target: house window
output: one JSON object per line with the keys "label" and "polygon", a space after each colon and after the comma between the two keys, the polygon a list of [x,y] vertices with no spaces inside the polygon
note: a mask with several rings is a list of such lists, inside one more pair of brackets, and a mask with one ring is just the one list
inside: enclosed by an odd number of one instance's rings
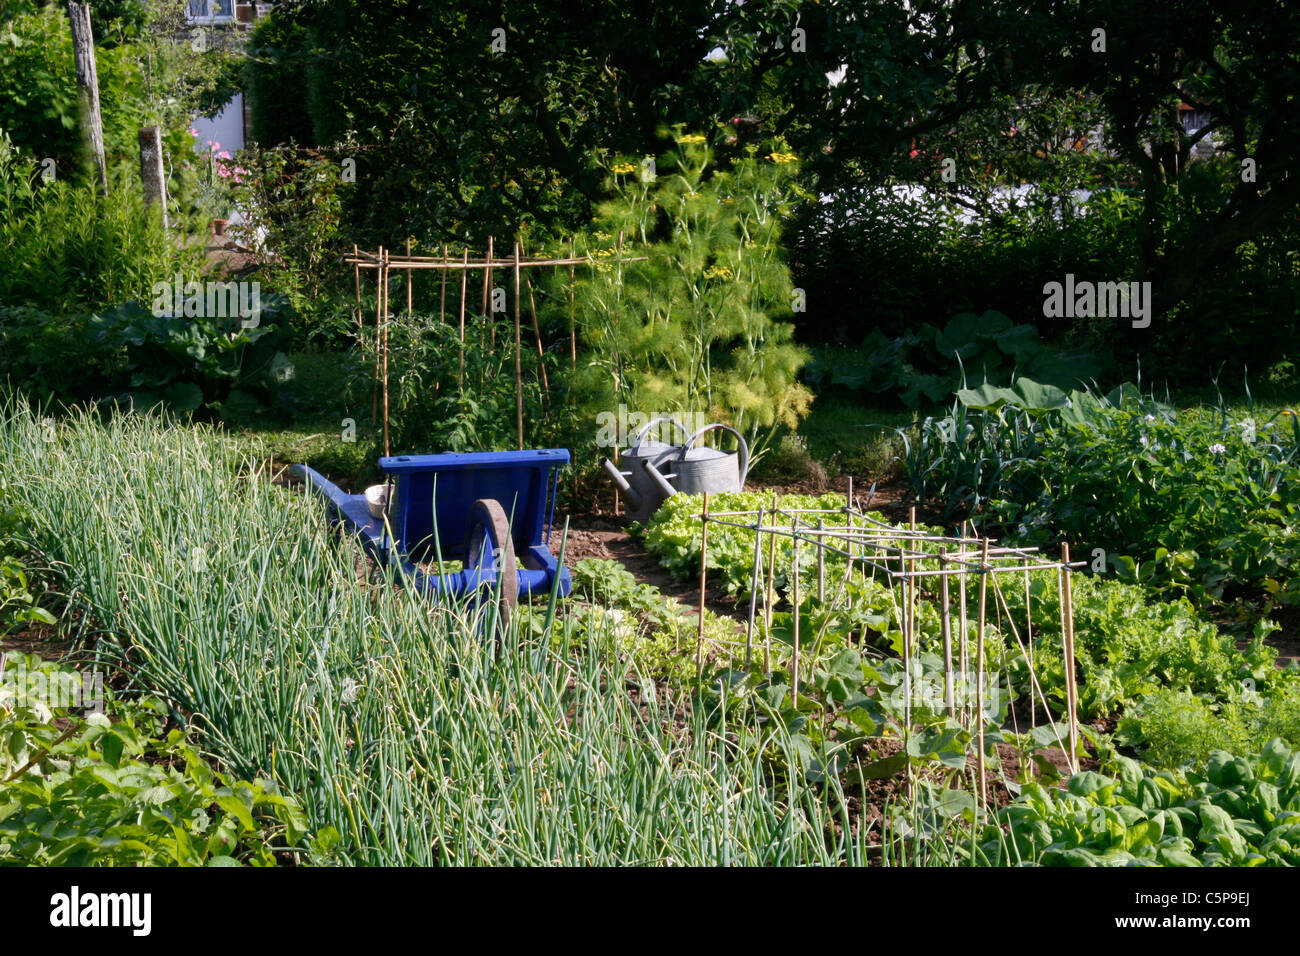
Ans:
{"label": "house window", "polygon": [[201,21],[216,22],[234,20],[234,0],[189,0],[187,11],[187,19],[191,21]]}

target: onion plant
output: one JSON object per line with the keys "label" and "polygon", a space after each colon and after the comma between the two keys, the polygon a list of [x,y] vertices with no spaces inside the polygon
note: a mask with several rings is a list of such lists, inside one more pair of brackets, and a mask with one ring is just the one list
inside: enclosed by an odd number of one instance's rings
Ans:
{"label": "onion plant", "polygon": [[527,639],[511,621],[510,651],[496,661],[482,642],[477,610],[465,603],[434,604],[384,578],[356,579],[357,545],[331,533],[318,500],[272,484],[217,431],[174,425],[155,415],[76,413],[50,431],[23,398],[0,398],[0,477],[31,518],[38,545],[64,568],[68,592],[80,595],[106,634],[97,651],[127,668],[135,681],[161,696],[234,774],[269,774],[304,806],[315,838],[305,847],[310,861],[358,864],[832,864],[865,862],[867,839],[846,817],[844,795],[835,779],[813,787],[790,760],[773,763],[762,752],[790,753],[789,731],[771,726],[760,748],[739,748],[710,704],[672,693],[601,655],[609,640],[552,641],[546,630],[568,626],[548,612],[544,633]]}

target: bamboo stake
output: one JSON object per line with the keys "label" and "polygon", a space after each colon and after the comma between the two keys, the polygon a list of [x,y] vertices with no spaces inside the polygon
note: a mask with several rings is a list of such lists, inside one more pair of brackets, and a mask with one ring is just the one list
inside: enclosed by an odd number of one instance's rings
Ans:
{"label": "bamboo stake", "polygon": [[[374,356],[375,364],[372,394],[372,414],[371,418],[372,428],[379,420],[379,408],[378,404],[381,373],[382,332],[383,328],[382,312],[383,308],[382,296],[380,290],[382,286],[382,270],[377,275],[376,302],[376,331],[375,352]],[[379,250],[381,257],[384,249],[380,245]]]}
{"label": "bamboo stake", "polygon": [[[406,283],[406,313],[408,317],[413,313],[413,273],[410,269],[405,271]],[[408,260],[411,255],[411,238],[406,239],[406,253]]]}
{"label": "bamboo stake", "polygon": [[[490,293],[491,271],[490,265],[486,265],[483,273],[482,313],[484,320],[490,324]],[[487,262],[490,263],[492,257],[493,245],[493,239],[489,236],[488,253]],[[480,328],[480,348],[483,344],[483,332]]]}
{"label": "bamboo stake", "polygon": [[539,367],[544,399],[549,410],[551,405],[550,398],[548,374],[546,370],[543,347],[532,284],[530,279],[525,279],[530,305],[530,311],[539,360]]}
{"label": "bamboo stake", "polygon": [[[817,558],[818,570],[818,599],[819,603],[824,603],[825,597],[825,548],[824,543],[819,537],[818,542]],[[821,533],[824,527],[823,519],[818,518],[818,532]]]}
{"label": "bamboo stake", "polygon": [[[948,576],[944,575],[940,577],[940,604],[941,636],[944,660],[945,682],[945,702],[947,713],[950,718],[955,718],[954,684]],[[942,569],[946,562],[946,552],[941,551],[937,561]]]}
{"label": "bamboo stake", "polygon": [[[919,637],[916,632],[916,608],[917,588],[915,576],[909,578],[907,582],[908,592],[909,638],[918,644],[912,648],[914,653],[919,649]],[[910,511],[910,518],[909,529],[914,535],[916,530],[916,506],[911,506]],[[916,563],[915,558],[910,558],[906,569],[911,572],[916,572]]]}
{"label": "bamboo stake", "polygon": [[515,379],[518,449],[523,451],[524,443],[521,346],[521,280],[519,243],[515,241],[513,250],[514,262],[513,272],[514,290],[514,315]]}
{"label": "bamboo stake", "polygon": [[[985,645],[984,634],[986,623],[987,567],[982,566],[980,572],[978,607],[977,649],[976,720],[977,724],[978,746],[979,806],[984,809],[986,802],[986,765],[984,719]],[[983,542],[986,556],[988,541],[986,537]]]}
{"label": "bamboo stake", "polygon": [[[463,391],[464,385],[464,357],[465,335],[465,318],[467,294],[468,269],[461,272],[461,285],[459,307],[459,351],[458,380],[459,386]],[[468,248],[463,251],[463,262],[468,263]]]}
{"label": "bamboo stake", "polygon": [[[773,532],[769,537],[769,555],[768,559],[769,571],[767,583],[765,590],[765,651],[768,672],[770,673],[772,656],[771,641],[772,615],[773,611],[774,591],[775,546],[776,537]],[[775,524],[777,513],[777,494],[773,491],[772,502],[772,523]]]}
{"label": "bamboo stake", "polygon": [[576,299],[575,268],[573,262],[575,255],[575,241],[571,235],[569,242],[569,297],[570,301],[569,320],[570,344],[572,369],[576,372],[577,366],[576,333]]}
{"label": "bamboo stake", "polygon": [[1069,736],[1071,769],[1078,773],[1078,732],[1076,666],[1072,606],[1072,590],[1069,546],[1067,542],[1062,542],[1062,590],[1061,601],[1065,624],[1063,634],[1069,715]]}
{"label": "bamboo stake", "polygon": [[[751,580],[751,598],[746,633],[746,669],[751,665],[752,655],[752,641],[757,607],[758,587],[761,565],[761,541],[762,511],[761,506],[757,514],[757,520],[754,526],[755,538],[754,556]],[[765,660],[765,672],[769,666],[769,662]]]}
{"label": "bamboo stake", "polygon": [[697,667],[697,679],[702,679],[703,673],[703,660],[706,588],[707,549],[708,541],[708,493],[705,491],[703,498],[702,531],[699,608],[696,663]]}
{"label": "bamboo stake", "polygon": [[[960,623],[959,648],[962,678],[964,684],[968,689],[970,669],[968,647],[967,583],[967,572],[963,564],[959,579]],[[962,711],[963,719],[967,716],[969,692],[965,694],[967,701],[963,701]],[[962,537],[964,538],[966,529],[964,521],[962,527]]]}
{"label": "bamboo stake", "polygon": [[[903,599],[900,609],[903,643],[904,683],[904,736],[910,735],[911,727],[912,681],[911,665],[912,653],[912,637],[908,606],[908,598],[909,582],[905,580],[902,585],[903,591]],[[904,562],[902,548],[899,548],[899,563],[901,568]]]}
{"label": "bamboo stake", "polygon": [[382,388],[383,426],[383,437],[385,456],[391,455],[389,424],[389,382],[388,369],[389,351],[388,344],[389,336],[388,289],[389,275],[386,268],[381,268],[379,275],[380,280],[381,318]]}
{"label": "bamboo stake", "polygon": [[[796,534],[792,541],[793,605],[793,656],[792,679],[792,700],[794,708],[798,709],[800,678],[799,664],[800,650],[800,610],[801,602],[799,573],[800,567],[798,546],[799,542]],[[792,532],[797,532],[798,518],[792,516]]]}
{"label": "bamboo stake", "polygon": [[[775,559],[776,535],[773,531],[769,537],[768,572],[765,601],[766,627],[770,635],[772,624],[773,607],[775,600]],[[777,503],[778,499],[777,493],[773,491],[771,512],[773,525],[775,524],[778,513]]]}
{"label": "bamboo stake", "polygon": [[[440,291],[439,322],[441,324],[445,323],[445,313],[448,270],[443,270],[441,274]],[[444,261],[447,257],[447,247],[445,242],[442,247],[442,254]]]}
{"label": "bamboo stake", "polygon": [[[847,523],[852,527],[852,508],[853,480],[850,475],[847,480],[846,503],[844,511]],[[853,539],[851,536],[847,542],[847,559],[845,580],[849,585],[852,581],[853,567],[854,560]],[[847,593],[847,606],[851,611],[853,607],[853,596],[850,588]]]}
{"label": "bamboo stake", "polygon": [[492,267],[494,252],[494,241],[490,235],[487,259],[487,265],[485,273],[485,294],[487,298],[487,303],[484,314],[490,317],[489,330],[489,346],[495,350],[495,325],[494,312],[489,311],[492,306],[491,297]]}
{"label": "bamboo stake", "polygon": [[[354,266],[355,315],[358,325],[359,333],[364,355],[364,322],[362,310],[360,274],[360,266]],[[357,252],[357,245],[353,244],[354,254]]]}
{"label": "bamboo stake", "polygon": [[[1025,604],[1026,612],[1026,647],[1030,673],[1034,674],[1034,652],[1032,626],[1032,609],[1029,571],[1025,570],[1024,575]],[[1030,698],[1030,727],[1036,725],[1036,703],[1032,692]]]}

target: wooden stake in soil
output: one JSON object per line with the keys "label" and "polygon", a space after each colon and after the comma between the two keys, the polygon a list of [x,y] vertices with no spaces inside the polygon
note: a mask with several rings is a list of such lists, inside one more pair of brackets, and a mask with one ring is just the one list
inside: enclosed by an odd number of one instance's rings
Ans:
{"label": "wooden stake in soil", "polygon": [[708,539],[708,493],[705,491],[703,498],[700,578],[699,613],[697,639],[697,653],[696,657],[697,679],[702,679],[704,639],[707,553]]}
{"label": "wooden stake in soil", "polygon": [[1069,544],[1062,542],[1062,584],[1061,595],[1062,611],[1065,623],[1063,628],[1064,658],[1068,701],[1069,739],[1071,768],[1073,772],[1078,772],[1078,737],[1077,684],[1072,607],[1072,591]]}
{"label": "wooden stake in soil", "polygon": [[70,1],[67,5],[71,26],[80,118],[83,133],[96,170],[100,195],[107,195],[107,183],[103,133],[97,75],[96,58],[89,5]]}
{"label": "wooden stake in soil", "polygon": [[985,641],[986,611],[989,539],[984,537],[982,544],[982,554],[979,571],[980,575],[979,585],[977,641],[976,690],[975,718],[977,726],[978,749],[979,803],[981,810],[986,806],[986,763],[984,721]]}
{"label": "wooden stake in soil", "polygon": [[[944,661],[945,681],[945,705],[949,718],[955,717],[953,662],[948,574],[940,574],[940,607],[941,637]],[[939,568],[944,571],[946,564],[946,549],[938,557]]]}
{"label": "wooden stake in soil", "polygon": [[521,350],[521,276],[519,243],[515,241],[513,249],[514,317],[514,354],[518,450],[524,450],[524,441]]}
{"label": "wooden stake in soil", "polygon": [[141,177],[146,208],[158,203],[160,211],[163,230],[169,229],[160,128],[156,126],[149,126],[138,130],[138,139]]}

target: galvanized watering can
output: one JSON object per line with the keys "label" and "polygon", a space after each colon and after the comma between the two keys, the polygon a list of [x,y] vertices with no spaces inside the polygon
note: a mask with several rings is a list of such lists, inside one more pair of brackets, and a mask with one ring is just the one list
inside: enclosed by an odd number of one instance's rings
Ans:
{"label": "galvanized watering can", "polygon": [[662,464],[680,452],[684,446],[644,438],[654,426],[661,423],[675,425],[685,435],[690,435],[681,423],[672,418],[662,417],[649,422],[634,434],[627,449],[621,453],[621,463],[627,469],[622,471],[607,457],[600,462],[629,503],[628,516],[634,520],[645,521],[657,510],[665,498],[675,492],[671,487],[665,492],[646,470],[645,466]]}
{"label": "galvanized watering can", "polygon": [[[704,427],[692,434],[676,454],[659,461],[644,461],[643,468],[666,498],[676,492],[692,494],[742,491],[747,474],[749,454],[746,442],[739,432],[725,424],[715,423]],[[729,431],[736,437],[738,449],[735,453],[704,447],[692,447],[697,439],[706,432],[720,428]],[[663,473],[665,468],[673,468],[671,473]]]}

